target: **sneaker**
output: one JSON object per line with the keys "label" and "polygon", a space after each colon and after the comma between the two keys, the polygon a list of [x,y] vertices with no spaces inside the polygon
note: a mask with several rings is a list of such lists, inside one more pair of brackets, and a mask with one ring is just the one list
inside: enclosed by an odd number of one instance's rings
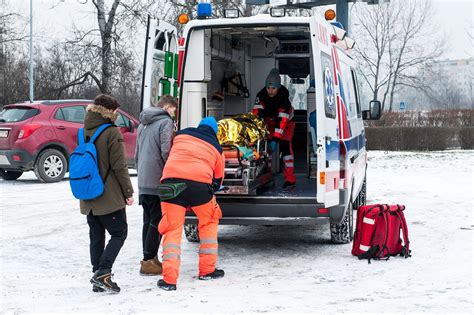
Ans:
{"label": "sneaker", "polygon": [[154,258],[144,261],[140,261],[141,266],[140,269],[140,274],[144,276],[150,276],[161,275],[162,273],[162,266],[161,262],[157,261],[159,260]]}
{"label": "sneaker", "polygon": [[219,269],[215,269],[214,272],[210,273],[205,275],[199,276],[199,280],[205,280],[218,279],[224,277],[225,272],[224,271]]}
{"label": "sneaker", "polygon": [[295,182],[291,182],[285,181],[283,185],[283,189],[287,188],[291,188],[296,186],[296,183]]}
{"label": "sneaker", "polygon": [[167,291],[172,291],[177,289],[176,285],[174,284],[170,284],[166,283],[163,279],[160,279],[159,281],[158,279],[157,286],[160,288]]}
{"label": "sneaker", "polygon": [[[116,283],[112,281],[112,278],[113,274],[112,274],[110,269],[105,269],[101,270],[97,270],[94,274],[90,281],[92,284],[104,290],[112,293],[116,293],[120,292],[120,288]],[[93,291],[96,292],[100,292],[102,291]],[[94,290],[94,286],[93,285],[93,290]]]}

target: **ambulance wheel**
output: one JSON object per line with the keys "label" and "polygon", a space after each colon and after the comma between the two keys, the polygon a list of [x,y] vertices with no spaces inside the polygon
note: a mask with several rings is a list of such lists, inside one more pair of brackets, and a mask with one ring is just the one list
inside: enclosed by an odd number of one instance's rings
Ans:
{"label": "ambulance wheel", "polygon": [[350,202],[345,211],[344,216],[341,222],[337,224],[333,223],[330,223],[330,229],[331,239],[332,243],[337,244],[345,244],[350,243],[353,239],[353,204]]}
{"label": "ambulance wheel", "polygon": [[189,242],[200,242],[199,234],[198,232],[198,228],[196,224],[185,224],[184,227],[185,236]]}
{"label": "ambulance wheel", "polygon": [[35,174],[38,179],[43,182],[47,183],[51,183],[61,181],[64,177],[67,171],[67,162],[66,158],[63,153],[58,150],[54,149],[46,149],[40,153],[35,164],[34,169]]}
{"label": "ambulance wheel", "polygon": [[358,197],[358,206],[366,205],[366,195],[367,187],[366,178],[364,178],[363,185]]}

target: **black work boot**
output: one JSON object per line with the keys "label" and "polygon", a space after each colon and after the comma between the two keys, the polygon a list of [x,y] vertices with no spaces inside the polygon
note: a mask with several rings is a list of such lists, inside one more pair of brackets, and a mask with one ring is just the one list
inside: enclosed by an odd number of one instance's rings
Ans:
{"label": "black work boot", "polygon": [[283,189],[292,188],[296,186],[296,183],[295,182],[291,182],[285,181],[283,185]]}
{"label": "black work boot", "polygon": [[205,275],[199,276],[199,280],[205,280],[218,279],[224,277],[224,273],[225,274],[224,270],[216,269],[215,268],[214,272],[210,273]]}
{"label": "black work boot", "polygon": [[92,286],[92,291],[95,292],[103,292],[106,290],[104,289],[98,285],[94,283]]}
{"label": "black work boot", "polygon": [[90,281],[93,285],[93,291],[96,292],[102,292],[100,291],[94,291],[94,285],[98,288],[100,288],[106,291],[113,293],[118,293],[120,292],[120,288],[118,287],[117,283],[113,282],[112,279],[113,274],[112,274],[110,269],[103,269],[101,270],[97,270],[94,274]]}
{"label": "black work boot", "polygon": [[174,284],[170,284],[166,283],[163,279],[160,279],[159,281],[158,279],[157,286],[160,288],[167,291],[172,291],[177,289],[176,285]]}

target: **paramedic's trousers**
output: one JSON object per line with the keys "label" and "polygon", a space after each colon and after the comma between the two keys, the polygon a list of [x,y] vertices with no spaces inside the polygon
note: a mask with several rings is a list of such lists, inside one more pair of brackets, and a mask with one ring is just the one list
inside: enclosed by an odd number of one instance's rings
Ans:
{"label": "paramedic's trousers", "polygon": [[[287,182],[296,183],[296,178],[294,172],[294,155],[292,145],[292,140],[294,133],[295,126],[295,122],[289,121],[287,125],[280,140],[280,150],[284,164],[283,173],[285,181]],[[266,119],[266,121],[270,134],[274,134],[275,127],[275,121],[272,119]]]}
{"label": "paramedic's trousers", "polygon": [[[173,199],[165,201],[161,203],[163,216],[158,228],[163,237],[163,257],[162,261],[163,271],[163,280],[167,283],[172,284],[176,284],[179,276],[182,231],[185,219],[186,208],[190,207],[194,212],[198,219],[198,227],[200,240],[199,253],[199,276],[205,275],[214,272],[216,266],[218,250],[218,244],[217,240],[218,232],[218,223],[222,215],[211,188],[206,184],[182,180],[178,182],[186,182],[189,187],[177,197]],[[172,181],[177,182],[174,178]],[[170,181],[164,180],[165,183]]]}
{"label": "paramedic's trousers", "polygon": [[[128,228],[125,209],[122,209],[106,215],[94,216],[91,211],[87,216],[87,221],[89,226],[91,263],[93,267],[93,272],[94,272],[100,269],[112,269],[113,264],[123,245],[127,236]],[[105,246],[106,237],[105,232],[106,230],[111,236],[107,245]]]}

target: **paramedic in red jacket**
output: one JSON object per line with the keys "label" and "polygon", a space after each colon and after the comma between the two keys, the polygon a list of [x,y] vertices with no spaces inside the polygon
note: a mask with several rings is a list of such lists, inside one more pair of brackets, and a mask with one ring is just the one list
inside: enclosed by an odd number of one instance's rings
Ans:
{"label": "paramedic in red jacket", "polygon": [[278,141],[279,142],[285,169],[283,170],[285,181],[283,188],[292,187],[296,185],[296,179],[294,173],[294,157],[291,143],[293,136],[295,124],[292,120],[293,116],[293,108],[289,99],[289,93],[286,87],[282,86],[280,75],[278,69],[273,68],[266,78],[265,86],[257,95],[255,104],[252,110],[253,114],[265,119],[270,135],[272,152],[275,152]]}
{"label": "paramedic in red jacket", "polygon": [[216,268],[218,248],[217,236],[219,219],[222,215],[214,194],[221,186],[224,175],[224,166],[225,162],[223,152],[217,138],[217,121],[212,117],[207,117],[202,120],[197,128],[186,128],[176,133],[169,157],[163,171],[162,184],[179,183],[186,183],[186,189],[174,198],[161,202],[163,216],[158,228],[163,237],[163,279],[158,281],[158,287],[167,290],[175,290],[179,273],[181,251],[180,247],[186,208],[190,207],[196,215],[199,221],[198,226],[200,240],[199,253],[199,280],[217,279],[224,276],[224,271]]}

